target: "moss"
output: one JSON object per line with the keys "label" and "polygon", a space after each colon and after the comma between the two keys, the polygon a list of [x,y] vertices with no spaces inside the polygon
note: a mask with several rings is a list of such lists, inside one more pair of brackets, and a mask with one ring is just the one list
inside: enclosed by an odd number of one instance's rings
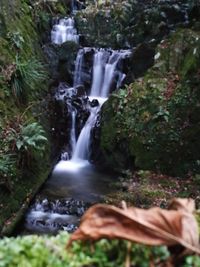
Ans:
{"label": "moss", "polygon": [[[47,177],[47,173],[50,169],[49,160],[50,151],[47,145],[42,162],[40,152],[33,153],[31,160],[31,164],[27,162],[21,162],[21,155],[17,150],[15,143],[15,137],[11,136],[10,142],[8,136],[12,132],[18,134],[20,126],[34,121],[38,121],[44,125],[48,132],[49,125],[46,114],[47,114],[46,106],[40,100],[46,95],[48,86],[48,79],[39,84],[38,81],[33,79],[25,82],[30,85],[27,91],[28,97],[28,101],[23,105],[18,101],[13,93],[12,81],[16,71],[17,59],[21,62],[25,63],[32,59],[36,62],[40,62],[43,67],[42,71],[48,72],[45,66],[42,49],[40,45],[40,40],[39,31],[34,17],[35,9],[31,7],[29,1],[11,1],[1,0],[0,17],[0,23],[1,27],[0,34],[0,48],[1,52],[0,57],[0,129],[1,140],[0,157],[1,162],[5,161],[5,166],[1,165],[0,178],[0,204],[1,208],[0,215],[0,231],[4,225],[3,233],[10,233],[13,229],[13,225],[12,221],[15,221],[15,217],[21,207],[25,204],[29,203],[35,192]],[[6,164],[11,154],[12,165],[6,165]],[[6,230],[9,225],[9,231]]]}
{"label": "moss", "polygon": [[[137,168],[153,170],[157,170],[172,175],[185,175],[190,171],[194,172],[199,172],[199,164],[198,166],[200,144],[198,139],[199,131],[199,92],[198,88],[199,78],[199,69],[200,55],[198,50],[200,39],[199,33],[188,30],[180,30],[160,45],[157,50],[155,64],[147,73],[144,78],[138,80],[111,97],[103,108],[101,138],[101,148],[106,160],[112,168],[120,167],[121,168]],[[128,162],[128,166],[124,163]]]}

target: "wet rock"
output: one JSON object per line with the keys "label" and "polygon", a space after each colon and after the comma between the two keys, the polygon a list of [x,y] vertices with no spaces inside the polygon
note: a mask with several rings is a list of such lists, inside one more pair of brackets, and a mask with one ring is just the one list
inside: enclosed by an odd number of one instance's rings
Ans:
{"label": "wet rock", "polygon": [[85,96],[86,94],[84,85],[79,85],[75,87],[75,88],[77,92],[76,96],[79,97]]}
{"label": "wet rock", "polygon": [[[137,0],[135,1],[129,1],[129,4],[127,8],[127,1],[123,1],[123,3],[118,3],[114,4],[108,3],[109,7],[104,9],[98,6],[94,9],[92,5],[80,13],[76,13],[76,18],[78,30],[85,36],[85,43],[88,46],[120,48],[127,48],[135,46],[142,42],[146,42],[154,38],[156,39],[157,43],[165,36],[169,33],[169,29],[172,30],[177,26],[188,24],[188,13],[190,9],[195,3],[188,5],[189,1],[180,1],[176,0],[162,1],[143,1]],[[119,16],[119,10],[121,11]]]}
{"label": "wet rock", "polygon": [[59,79],[58,65],[59,65],[58,51],[58,47],[52,44],[47,44],[43,46],[43,48],[44,54],[48,64],[50,70],[51,78],[54,81]]}
{"label": "wet rock", "polygon": [[169,24],[174,24],[182,22],[184,22],[185,18],[185,14],[180,5],[176,4],[172,5],[167,5],[164,7],[162,7],[162,11],[166,14],[166,18],[167,18]]}
{"label": "wet rock", "polygon": [[81,201],[70,198],[71,199],[66,199],[50,201],[46,199],[44,200],[37,200],[30,208],[26,217],[26,227],[29,231],[34,232],[56,233],[60,230],[66,231],[70,233],[76,230],[80,222],[80,218],[89,207],[92,204]]}
{"label": "wet rock", "polygon": [[135,77],[136,78],[143,76],[144,74],[147,70],[149,68],[153,65],[154,61],[155,49],[153,44],[144,43],[139,45],[138,45],[135,50],[134,50],[131,58],[130,59],[130,69],[126,79],[126,82],[129,83],[129,81],[133,81]]}
{"label": "wet rock", "polygon": [[189,20],[194,21],[199,21],[200,15],[200,5],[196,4],[192,7],[192,8],[189,13]]}
{"label": "wet rock", "polygon": [[99,106],[99,101],[97,99],[93,99],[90,103],[91,107],[95,107]]}

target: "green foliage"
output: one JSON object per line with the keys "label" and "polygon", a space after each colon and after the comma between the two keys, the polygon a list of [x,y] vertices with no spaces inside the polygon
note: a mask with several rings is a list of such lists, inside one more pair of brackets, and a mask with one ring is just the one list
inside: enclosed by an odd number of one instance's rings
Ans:
{"label": "green foliage", "polygon": [[23,150],[27,151],[31,150],[44,151],[46,146],[47,141],[48,141],[46,137],[45,136],[45,132],[42,127],[42,126],[37,123],[38,122],[34,122],[27,125],[24,125],[20,126],[20,132],[16,140],[16,146],[19,151],[23,151]]}
{"label": "green foliage", "polygon": [[[92,267],[92,266],[99,267],[122,267],[124,266],[127,254],[127,242],[114,240],[115,241],[102,240],[94,244],[93,250],[89,245],[85,245],[77,242],[73,244],[71,248],[67,251],[65,247],[69,236],[68,234],[63,232],[55,237],[45,237],[29,236],[0,240],[0,267],[6,267],[23,266],[37,267],[44,266],[60,267],[64,266],[73,267],[81,267],[85,266]],[[168,259],[169,253],[166,247],[148,247],[132,244],[130,254],[131,262],[131,266],[135,266],[148,267],[150,259],[155,263],[164,261]]]}
{"label": "green foliage", "polygon": [[12,154],[0,154],[0,185],[1,185],[5,186],[10,192],[12,189],[12,182],[14,177],[16,177],[17,173],[18,173],[16,163],[16,156]]}
{"label": "green foliage", "polygon": [[11,44],[13,48],[22,49],[24,41],[24,39],[20,32],[18,31],[14,32],[8,32],[7,35],[8,38],[11,43]]}
{"label": "green foliage", "polygon": [[186,267],[196,267],[200,266],[200,257],[198,256],[189,256],[185,259],[185,263],[181,266]]}
{"label": "green foliage", "polygon": [[40,124],[36,122],[31,123],[27,124],[27,122],[23,121],[22,117],[18,117],[20,118],[15,118],[15,121],[7,122],[7,125],[1,130],[0,135],[1,139],[0,140],[1,149],[0,150],[0,176],[3,180],[7,180],[12,181],[19,173],[17,170],[17,165],[20,170],[27,164],[31,157],[32,159],[41,158],[46,147],[47,143],[47,139],[45,135],[45,132]]}
{"label": "green foliage", "polygon": [[26,61],[20,60],[18,56],[16,56],[15,67],[16,65],[16,70],[13,74],[11,80],[11,85],[13,93],[17,100],[21,103],[26,103],[27,101],[28,96],[35,95],[38,89],[37,88],[47,77],[47,74],[42,63],[36,59],[32,58]]}
{"label": "green foliage", "polygon": [[[53,237],[41,236],[28,236],[13,238],[5,238],[0,241],[0,267],[13,267],[17,266],[24,267],[41,267],[45,266],[52,267],[64,267],[62,266],[72,267],[124,267],[126,262],[127,252],[130,257],[130,262],[131,266],[149,267],[150,262],[155,266],[159,266],[169,260],[170,254],[168,250],[165,246],[155,247],[149,247],[142,245],[132,244],[128,253],[128,242],[116,240],[110,241],[102,239],[101,241],[94,243],[92,249],[89,244],[85,244],[77,242],[73,243],[72,247],[66,250],[66,244],[70,236],[66,232],[62,232],[58,235]],[[184,263],[180,266],[189,267],[195,267],[199,266],[200,257],[196,256],[190,256],[185,258]]]}

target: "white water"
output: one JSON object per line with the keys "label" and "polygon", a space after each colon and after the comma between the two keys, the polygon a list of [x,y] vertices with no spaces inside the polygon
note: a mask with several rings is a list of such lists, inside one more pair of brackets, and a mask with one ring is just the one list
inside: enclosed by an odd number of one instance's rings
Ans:
{"label": "white water", "polygon": [[79,41],[79,36],[77,33],[77,31],[74,25],[74,19],[72,18],[65,18],[59,20],[58,24],[55,24],[51,32],[51,42],[55,44],[61,44],[67,41],[72,41],[76,43],[80,42]]}
{"label": "white water", "polygon": [[111,87],[113,79],[116,75],[118,73],[116,88],[120,87],[126,75],[118,70],[117,69],[117,65],[120,60],[126,56],[130,54],[130,51],[112,51],[111,54],[107,51],[102,49],[96,51],[94,56],[93,73],[93,77],[91,91],[90,96],[99,97],[104,97],[102,98],[108,97]]}
{"label": "white water", "polygon": [[78,10],[77,9],[76,1],[74,0],[71,1],[71,5],[72,13],[73,13]]}
{"label": "white water", "polygon": [[[91,130],[94,126],[96,121],[96,117],[102,105],[106,100],[106,98],[102,99],[104,98],[95,98],[93,99],[97,99],[99,102],[99,106],[91,108],[90,113],[90,115],[83,128],[79,136],[75,150],[72,156],[72,161],[77,162],[81,160],[88,160],[89,154],[90,135]],[[92,100],[93,98],[91,98],[89,99]]]}
{"label": "white water", "polygon": [[82,80],[81,77],[82,71],[84,60],[84,50],[82,49],[80,49],[77,56],[75,64],[75,69],[74,76],[73,87],[77,87],[75,86],[80,85],[82,84]]}
{"label": "white water", "polygon": [[72,111],[71,115],[72,119],[71,125],[72,123],[71,129],[70,140],[72,151],[72,153],[73,155],[76,147],[76,111]]}
{"label": "white water", "polygon": [[93,71],[93,75],[91,91],[90,95],[92,96],[96,96],[97,97],[101,96],[101,91],[103,79],[104,79],[105,65],[109,55],[108,56],[108,52],[107,55],[104,50],[99,50],[101,51],[96,51],[94,56]]}
{"label": "white water", "polygon": [[[71,211],[66,208],[65,208],[63,213],[62,209],[63,205],[70,201],[65,201],[65,203],[63,203],[58,200],[54,202],[50,202],[46,199],[45,199],[41,202],[36,203],[31,209],[26,218],[26,228],[29,230],[39,232],[56,232],[60,229],[70,231],[70,223],[72,227],[76,226],[73,224],[77,224],[78,218],[76,215],[72,215],[66,214],[65,210],[66,211]],[[82,212],[82,210],[78,209]],[[83,211],[84,213],[84,208]]]}
{"label": "white water", "polygon": [[118,62],[122,56],[122,54],[118,52],[113,51],[112,55],[110,57],[108,62],[105,67],[105,73],[103,83],[101,94],[102,97],[106,97],[108,96],[110,87],[113,79],[114,73],[116,69],[116,66]]}

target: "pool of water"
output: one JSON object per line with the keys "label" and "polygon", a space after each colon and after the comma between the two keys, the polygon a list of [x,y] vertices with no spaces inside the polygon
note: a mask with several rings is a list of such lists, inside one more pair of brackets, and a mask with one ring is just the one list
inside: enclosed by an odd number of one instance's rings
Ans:
{"label": "pool of water", "polygon": [[22,233],[56,233],[61,230],[65,230],[69,232],[73,232],[78,227],[81,217],[90,206],[101,201],[106,195],[112,192],[112,188],[111,184],[113,180],[113,175],[109,175],[102,171],[97,170],[95,167],[84,160],[76,162],[70,161],[60,161],[55,167],[52,174],[36,197],[29,209],[25,217],[23,227]]}

